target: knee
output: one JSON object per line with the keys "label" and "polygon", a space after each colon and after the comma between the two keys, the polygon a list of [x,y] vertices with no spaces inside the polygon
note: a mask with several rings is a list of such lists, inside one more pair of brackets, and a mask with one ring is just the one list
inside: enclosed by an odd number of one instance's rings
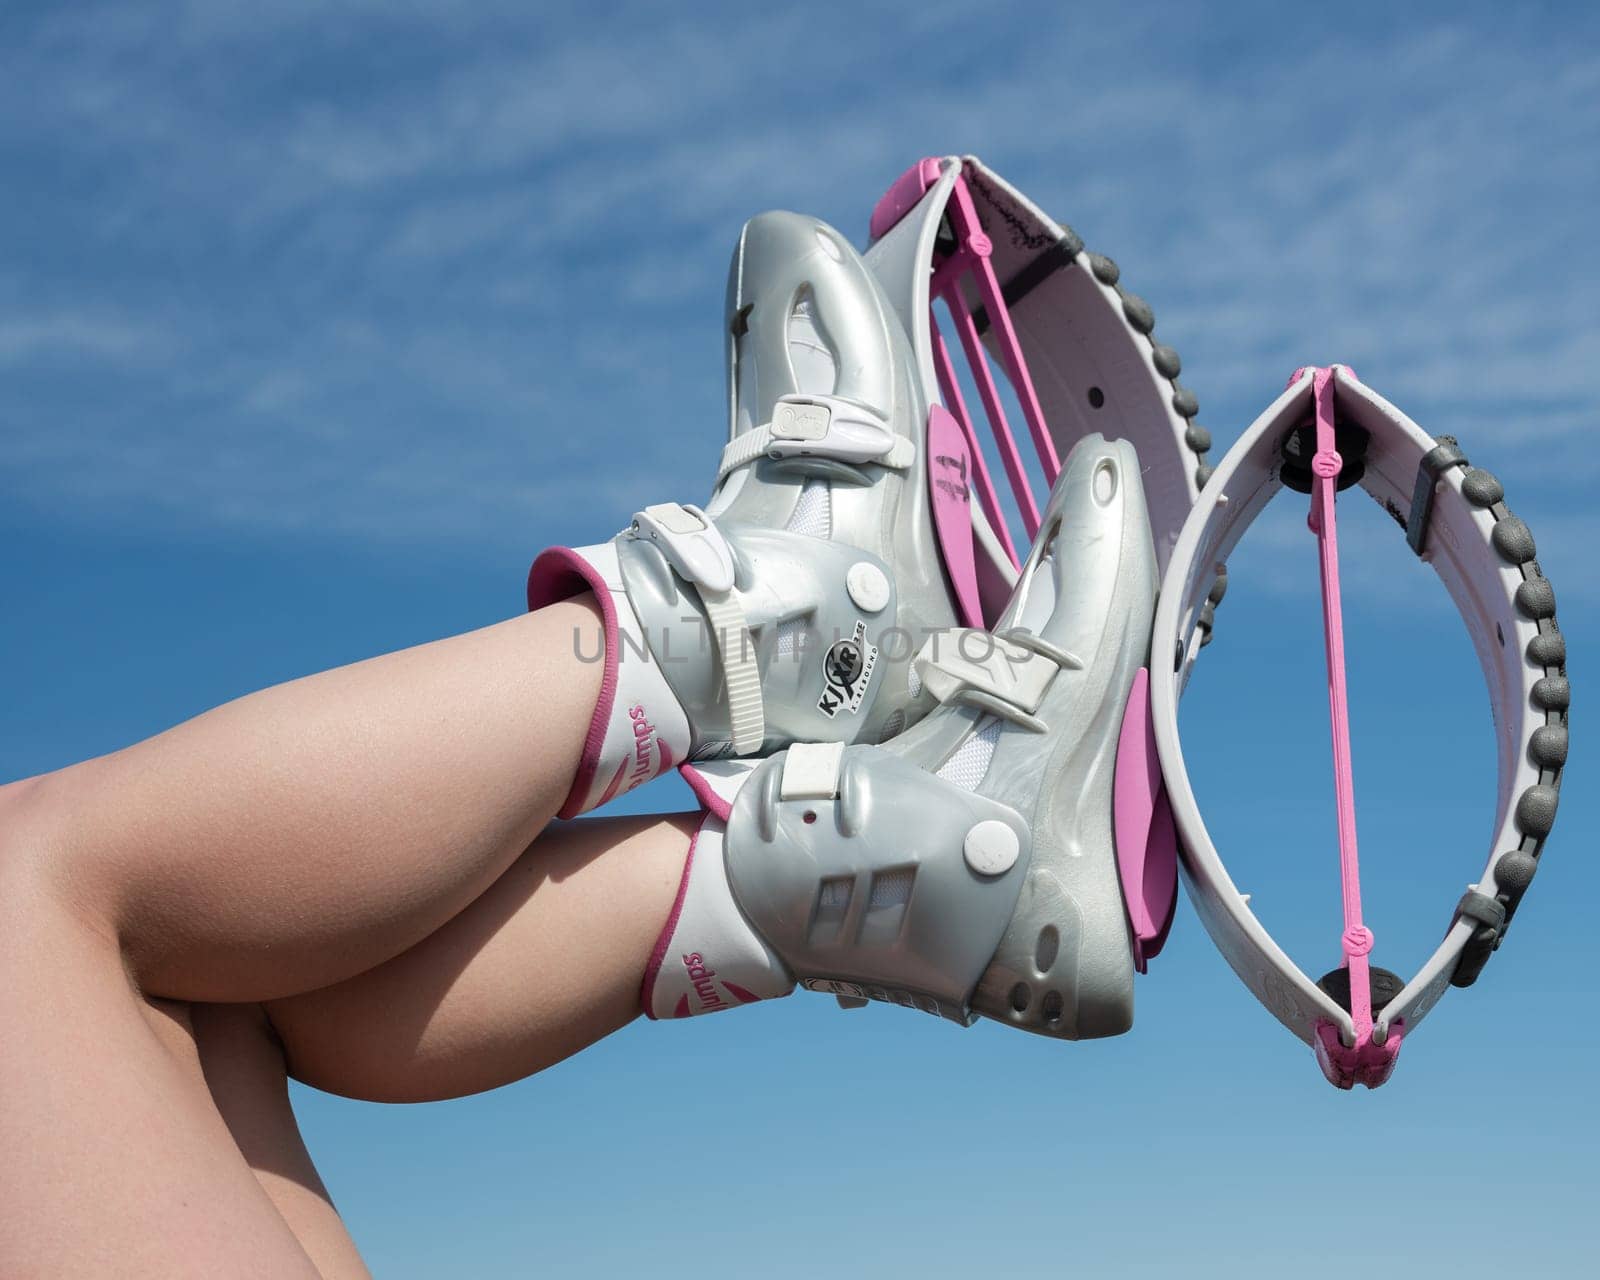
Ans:
{"label": "knee", "polygon": [[0,785],[0,940],[8,956],[29,956],[46,962],[62,947],[116,948],[115,931],[104,914],[89,908],[76,870],[61,853],[56,810],[65,802],[51,774]]}
{"label": "knee", "polygon": [[13,907],[35,918],[50,936],[61,931],[121,951],[130,976],[142,987],[126,945],[125,908],[132,879],[128,862],[108,855],[106,841],[91,837],[85,828],[85,814],[100,808],[103,759],[95,759],[0,786],[0,916],[6,916]]}
{"label": "knee", "polygon": [[37,831],[37,795],[42,779],[36,776],[0,785],[0,884],[11,885],[37,868],[36,846],[39,842]]}
{"label": "knee", "polygon": [[11,903],[28,910],[52,901],[68,907],[79,907],[73,886],[81,880],[63,841],[64,815],[71,814],[76,783],[71,769],[19,780],[0,786],[0,904]]}

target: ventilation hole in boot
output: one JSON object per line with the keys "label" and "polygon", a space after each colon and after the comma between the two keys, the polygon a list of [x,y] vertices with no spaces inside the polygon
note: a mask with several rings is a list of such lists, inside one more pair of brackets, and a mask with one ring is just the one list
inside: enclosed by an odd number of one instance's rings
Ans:
{"label": "ventilation hole in boot", "polygon": [[[832,945],[839,941],[854,889],[854,876],[839,876],[822,879],[818,887],[818,894],[808,935],[811,945]],[[814,818],[815,814],[808,810],[808,816]]]}
{"label": "ventilation hole in boot", "polygon": [[905,725],[905,716],[903,711],[897,710],[887,718],[879,735],[879,743],[886,742],[903,732]]}
{"label": "ventilation hole in boot", "polygon": [[797,664],[803,661],[806,655],[806,646],[809,633],[810,614],[779,622],[774,629],[773,661]]}
{"label": "ventilation hole in boot", "polygon": [[1041,1013],[1045,1022],[1052,1025],[1060,1021],[1064,1010],[1064,1000],[1058,991],[1051,990],[1046,993],[1041,1003]]}
{"label": "ventilation hole in boot", "polygon": [[1037,939],[1035,961],[1039,977],[1045,976],[1053,966],[1057,957],[1059,944],[1059,933],[1053,925],[1046,925],[1040,932]]}
{"label": "ventilation hole in boot", "polygon": [[1103,390],[1097,386],[1092,386],[1088,389],[1087,398],[1092,408],[1098,409],[1104,406],[1105,396]]}
{"label": "ventilation hole in boot", "polygon": [[1014,1011],[1021,1013],[1027,1011],[1031,998],[1031,991],[1027,983],[1019,982],[1012,987],[1010,994],[1010,1004]]}
{"label": "ventilation hole in boot", "polygon": [[899,938],[904,922],[916,875],[915,867],[906,866],[884,870],[874,874],[870,883],[868,904],[861,926],[859,940],[863,945],[889,945]]}
{"label": "ventilation hole in boot", "polygon": [[989,715],[980,724],[980,728],[966,739],[936,773],[939,778],[967,791],[975,790],[984,779],[995,751],[1001,728],[1001,720]]}
{"label": "ventilation hole in boot", "polygon": [[902,867],[877,873],[872,879],[869,894],[869,906],[874,907],[902,906],[908,902],[915,877],[915,870],[910,867]]}
{"label": "ventilation hole in boot", "polygon": [[829,482],[819,479],[808,479],[803,486],[795,507],[786,525],[787,531],[813,537],[825,539],[831,538],[831,492]]}

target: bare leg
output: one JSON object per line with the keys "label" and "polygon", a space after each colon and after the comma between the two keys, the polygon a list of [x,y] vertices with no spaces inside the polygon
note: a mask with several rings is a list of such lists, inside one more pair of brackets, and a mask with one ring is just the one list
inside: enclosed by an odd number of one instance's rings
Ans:
{"label": "bare leg", "polygon": [[197,1094],[202,1083],[258,1183],[325,1280],[369,1275],[312,1162],[288,1102],[284,1035],[293,1047],[295,1075],[332,1091],[374,1100],[401,1101],[457,1096],[523,1078],[610,1033],[637,1015],[639,979],[676,892],[696,816],[676,815],[662,818],[595,819],[553,828],[472,906],[430,938],[378,969],[323,991],[275,1003],[272,1023],[260,1005],[193,1005],[152,1000],[151,1022]]}
{"label": "bare leg", "polygon": [[0,1080],[0,1274],[299,1275],[313,1269],[234,1146],[206,1091],[152,1030],[143,997],[246,1002],[311,990],[367,970],[426,937],[480,894],[523,851],[561,803],[572,777],[601,677],[599,667],[574,656],[574,628],[586,629],[589,655],[599,628],[591,604],[574,601],[471,634],[278,687],[228,705],[136,747],[0,791]]}
{"label": "bare leg", "polygon": [[327,1091],[375,1101],[416,1101],[460,1096],[519,1080],[576,1052],[638,1016],[640,979],[676,896],[697,814],[661,817],[599,818],[554,826],[479,899],[421,944],[366,974],[326,989],[268,1004],[295,1077]]}
{"label": "bare leg", "polygon": [[19,1277],[316,1277],[314,1265],[253,1176],[212,1103],[185,1027],[174,1021],[174,1012],[146,1005],[129,981],[116,945],[42,899],[17,904],[12,898],[0,944],[0,1107],[0,1274]]}
{"label": "bare leg", "polygon": [[574,628],[587,629],[584,653],[595,654],[599,625],[592,606],[572,601],[474,632],[278,686],[225,705],[138,745],[26,783],[8,810],[0,878],[22,877],[119,941],[145,993],[205,1002],[258,1000],[320,987],[365,970],[424,938],[484,890],[550,820],[570,786],[601,680],[600,666],[574,656]]}
{"label": "bare leg", "polygon": [[[370,973],[322,991],[276,1003],[273,1016],[293,1045],[295,1074],[329,1090],[386,1102],[457,1096],[522,1078],[605,1036],[637,1015],[639,978],[674,898],[695,818],[690,814],[660,818],[597,819],[556,827],[461,915],[413,949]],[[325,1280],[369,1275],[306,1150],[289,1104],[284,1043],[259,1004],[211,1005],[148,999],[142,1013],[149,1053],[134,1055],[135,1089],[116,1089],[117,1108],[155,1100],[163,1117],[162,1148],[196,1129],[201,1140],[195,1149],[180,1148],[184,1173],[199,1172],[208,1185],[176,1198],[149,1187],[136,1206],[177,1257],[86,1250],[83,1236],[65,1240],[74,1274],[180,1274],[183,1260],[205,1273],[208,1239],[182,1218],[187,1194],[196,1194],[213,1237],[227,1238],[236,1211],[248,1230],[236,1243],[254,1251],[254,1273],[231,1259],[229,1274],[305,1275],[307,1258]],[[129,1156],[139,1169],[171,1167],[156,1148]],[[279,1221],[241,1175],[247,1167]],[[96,1154],[103,1161],[116,1156],[109,1143]],[[151,1100],[151,1073],[162,1085]],[[126,1050],[109,1042],[100,1055]]]}
{"label": "bare leg", "polygon": [[238,1149],[266,1193],[325,1280],[370,1280],[370,1276],[304,1145],[289,1100],[283,1048],[260,1005],[194,1005],[190,1014],[194,1041],[207,1088]]}

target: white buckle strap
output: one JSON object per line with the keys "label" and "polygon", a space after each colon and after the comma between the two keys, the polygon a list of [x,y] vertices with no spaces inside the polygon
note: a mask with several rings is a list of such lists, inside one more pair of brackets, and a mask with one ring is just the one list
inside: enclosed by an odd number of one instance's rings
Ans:
{"label": "white buckle strap", "polygon": [[765,738],[763,694],[755,647],[737,591],[720,596],[702,591],[702,599],[717,642],[728,700],[732,743],[735,753],[742,756],[758,753]]}
{"label": "white buckle strap", "polygon": [[765,738],[764,708],[756,650],[738,592],[734,589],[735,575],[731,548],[712,520],[697,505],[664,502],[646,508],[634,515],[631,531],[635,537],[648,539],[660,549],[674,570],[697,587],[714,636],[728,698],[732,744],[737,755],[757,753]]}
{"label": "white buckle strap", "polygon": [[719,484],[730,472],[764,456],[779,459],[801,456],[824,457],[852,464],[873,463],[897,469],[907,469],[915,459],[915,445],[909,438],[895,435],[886,421],[873,410],[834,396],[793,394],[780,397],[775,405],[772,420],[738,436],[724,448],[717,478]]}
{"label": "white buckle strap", "polygon": [[914,660],[914,668],[923,685],[942,703],[964,702],[976,705],[1017,724],[1042,733],[1046,727],[1035,715],[1062,661],[1032,647],[976,629],[955,628],[933,634]]}

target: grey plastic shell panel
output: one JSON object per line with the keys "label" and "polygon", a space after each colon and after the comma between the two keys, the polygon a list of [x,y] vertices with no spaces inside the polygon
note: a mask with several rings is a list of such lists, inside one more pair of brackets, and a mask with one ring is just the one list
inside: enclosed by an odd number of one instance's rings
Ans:
{"label": "grey plastic shell panel", "polygon": [[[740,908],[803,984],[823,979],[911,993],[938,1006],[933,1010],[963,1022],[970,995],[1012,915],[1029,863],[1030,835],[1021,815],[1006,805],[940,782],[915,764],[875,747],[852,747],[844,752],[836,799],[783,799],[778,792],[786,755],[777,755],[760,767],[740,791],[729,820],[725,845],[729,880]],[[963,857],[963,838],[972,827],[985,820],[1001,821],[1015,833],[1021,850],[1014,864],[1001,876],[979,876]],[[910,877],[909,894],[896,914],[894,904],[879,905],[874,921],[875,885],[885,876]]]}
{"label": "grey plastic shell panel", "polygon": [[[742,526],[726,519],[720,526],[735,554],[736,580],[762,676],[768,751],[786,742],[874,737],[887,715],[911,705],[903,677],[896,683],[885,676],[896,655],[903,666],[911,641],[891,633],[899,616],[894,575],[883,572],[889,586],[885,607],[869,614],[853,602],[846,585],[849,568],[865,562],[883,569],[882,562],[853,547],[778,530]],[[699,756],[708,744],[727,740],[729,713],[720,667],[708,660],[714,646],[710,621],[695,592],[680,582],[663,557],[649,542],[624,537],[618,541],[619,561],[629,597],[665,677],[699,733],[692,749]],[[859,624],[865,643],[883,655],[881,668],[875,665],[858,706],[827,715],[817,705],[825,686],[823,667],[830,646],[837,640],[854,638]],[[775,637],[781,623],[800,624],[807,643],[793,654],[779,651]]]}

